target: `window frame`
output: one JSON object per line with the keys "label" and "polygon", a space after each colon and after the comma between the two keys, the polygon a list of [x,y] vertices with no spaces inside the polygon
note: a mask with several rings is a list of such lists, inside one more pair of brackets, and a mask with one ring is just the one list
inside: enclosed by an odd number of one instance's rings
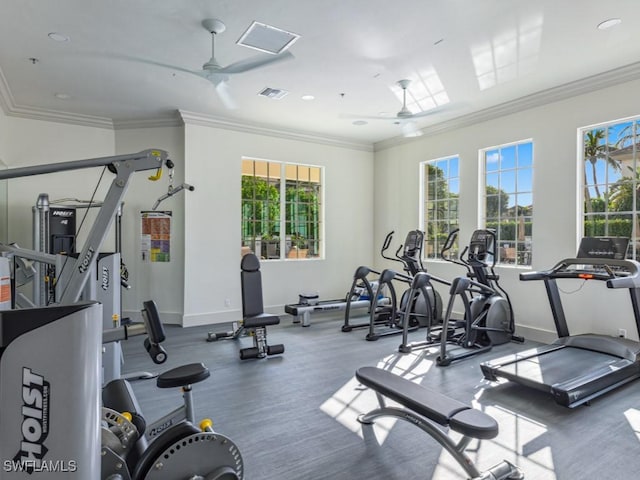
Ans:
{"label": "window frame", "polygon": [[622,175],[613,182],[609,181],[609,167],[605,168],[605,182],[588,183],[588,179],[586,159],[585,137],[588,132],[603,130],[605,135],[603,142],[607,157],[610,145],[609,134],[611,128],[621,127],[625,124],[632,124],[632,137],[635,141],[632,145],[632,160],[635,167],[636,175],[631,177],[632,190],[637,192],[632,197],[632,210],[614,212],[608,209],[609,205],[605,202],[605,210],[602,212],[590,212],[595,217],[600,213],[605,217],[605,236],[617,236],[609,232],[610,222],[610,216],[631,215],[631,231],[626,258],[635,259],[640,255],[640,249],[637,243],[640,239],[640,227],[638,223],[640,219],[640,201],[637,191],[640,186],[640,177],[637,172],[640,167],[640,115],[636,115],[603,122],[578,128],[577,133],[577,208],[577,226],[576,251],[581,240],[586,234],[586,220],[588,212],[585,211],[586,201],[585,190],[593,188],[604,188],[606,193],[602,196],[606,199],[611,193],[611,187],[626,176]]}
{"label": "window frame", "polygon": [[[429,236],[428,231],[429,224],[433,221],[438,222],[444,222],[449,221],[449,225],[451,225],[450,219],[428,219],[429,212],[427,211],[426,204],[429,200],[427,197],[426,186],[426,178],[428,166],[438,162],[449,161],[448,168],[452,159],[457,160],[457,177],[449,177],[449,168],[445,179],[447,186],[447,193],[450,194],[449,183],[451,179],[457,179],[458,183],[458,188],[456,224],[456,228],[459,228],[460,222],[460,181],[461,183],[460,168],[461,164],[460,155],[456,153],[432,159],[421,161],[419,165],[419,209],[418,224],[420,229],[425,233],[423,253],[422,252],[423,260],[436,261],[445,261],[439,256],[440,250],[433,252],[433,256],[429,256],[428,249]],[[457,238],[450,252],[451,257],[456,259],[459,253],[458,248],[458,240]],[[448,195],[444,201],[450,202],[452,197]],[[436,240],[436,246],[438,246],[437,238]],[[437,198],[436,201],[441,201]]]}
{"label": "window frame", "polygon": [[[246,176],[256,178],[255,171],[253,175],[245,175],[243,166],[245,161],[256,162],[264,162],[268,165],[279,165],[279,213],[277,224],[279,253],[277,258],[262,258],[262,252],[254,252],[264,261],[281,261],[320,260],[325,258],[325,167],[308,163],[281,161],[249,156],[241,156],[241,171],[240,180],[242,185],[242,178]],[[317,223],[317,237],[310,240],[317,243],[317,255],[300,257],[290,257],[289,253],[293,249],[295,240],[292,236],[286,233],[289,222],[287,215],[287,207],[289,203],[299,204],[296,202],[287,202],[287,183],[292,181],[298,184],[302,182],[297,176],[292,180],[287,177],[287,167],[293,167],[297,170],[299,166],[318,170],[319,176],[318,184],[319,184],[317,204],[318,208]],[[242,208],[243,199],[241,190],[240,200],[241,204],[240,224],[241,236],[241,248],[246,248],[243,228],[244,220]],[[255,246],[256,239],[261,236],[255,235],[252,239],[252,243],[249,247]],[[316,183],[309,180],[308,183]]]}
{"label": "window frame", "polygon": [[[501,234],[502,217],[499,210],[496,233],[496,266],[531,269],[534,249],[533,234],[533,218],[535,190],[534,180],[535,154],[535,146],[533,137],[519,140],[491,146],[483,148],[478,151],[479,168],[478,183],[478,222],[479,228],[487,228],[487,172],[487,153],[497,150],[502,159],[501,151],[515,146],[514,166],[503,169],[500,164],[497,169],[489,171],[497,174],[500,185],[502,172],[514,171],[514,182],[515,186],[513,192],[505,192],[499,186],[497,191],[517,196],[526,194],[531,195],[531,202],[529,206],[532,210],[529,215],[519,214],[517,199],[514,208],[516,229],[520,228],[519,224],[520,218],[530,218],[530,235],[526,235],[526,220],[523,221],[524,233],[524,240],[519,240],[519,232],[514,232],[516,238],[503,240]],[[530,144],[531,154],[531,161],[528,167],[520,168],[518,161],[518,146]],[[526,169],[530,170],[530,190],[519,190],[517,178],[518,171]],[[507,244],[515,243],[513,261],[503,261],[504,256],[511,247],[503,247]],[[523,251],[519,247],[519,243],[523,243]]]}

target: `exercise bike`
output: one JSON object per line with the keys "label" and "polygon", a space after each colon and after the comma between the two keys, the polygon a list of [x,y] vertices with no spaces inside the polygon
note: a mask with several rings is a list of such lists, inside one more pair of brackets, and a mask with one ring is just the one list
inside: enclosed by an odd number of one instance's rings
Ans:
{"label": "exercise bike", "polygon": [[[457,360],[465,359],[471,356],[491,350],[493,346],[503,344],[509,341],[524,342],[524,338],[516,335],[513,310],[508,294],[499,284],[499,276],[494,272],[496,236],[494,230],[480,229],[473,232],[469,244],[463,251],[457,261],[446,254],[454,243],[458,233],[457,229],[452,231],[446,241],[441,253],[442,259],[464,266],[467,270],[467,276],[455,278],[451,283],[449,300],[443,322],[440,338],[440,353],[436,360],[437,365],[446,366]],[[459,295],[464,307],[464,316],[462,320],[453,321],[452,316],[455,300]]]}
{"label": "exercise bike", "polygon": [[[199,362],[173,368],[157,377],[157,388],[181,388],[183,395],[183,404],[154,422],[147,424],[128,381],[121,379],[112,380],[102,389],[101,440],[101,480],[167,480],[193,478],[212,480],[240,480],[244,478],[244,469],[242,457],[236,444],[227,437],[214,431],[210,419],[205,419],[196,427],[192,389],[192,385],[207,379],[210,375],[208,368]],[[153,302],[145,302],[144,316],[157,318],[152,324],[161,326]]]}

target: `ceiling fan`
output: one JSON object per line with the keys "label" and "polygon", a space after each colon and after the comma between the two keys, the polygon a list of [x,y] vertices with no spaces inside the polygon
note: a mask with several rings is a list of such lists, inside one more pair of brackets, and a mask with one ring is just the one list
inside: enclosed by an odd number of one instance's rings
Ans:
{"label": "ceiling fan", "polygon": [[441,111],[443,107],[436,107],[428,110],[415,113],[408,109],[406,101],[407,89],[412,80],[402,79],[395,83],[402,89],[403,95],[403,102],[401,110],[397,112],[395,116],[372,116],[350,115],[343,116],[347,118],[372,119],[377,120],[395,120],[395,123],[402,126],[402,130],[405,137],[418,136],[422,134],[416,123],[412,120],[432,115]]}
{"label": "ceiling fan", "polygon": [[227,109],[236,109],[236,105],[228,89],[227,83],[230,77],[239,74],[256,69],[285,60],[295,58],[288,50],[278,54],[267,54],[255,56],[223,66],[219,63],[215,57],[215,36],[224,32],[226,28],[225,24],[219,19],[206,19],[202,21],[202,26],[211,34],[212,42],[211,46],[212,53],[211,58],[203,65],[201,70],[192,70],[181,67],[145,60],[142,61],[156,65],[196,75],[208,80],[213,84],[218,95]]}

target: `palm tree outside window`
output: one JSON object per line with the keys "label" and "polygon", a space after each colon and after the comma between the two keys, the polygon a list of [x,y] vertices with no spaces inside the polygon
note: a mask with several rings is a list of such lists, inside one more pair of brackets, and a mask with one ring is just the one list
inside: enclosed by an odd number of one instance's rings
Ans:
{"label": "palm tree outside window", "polygon": [[640,173],[638,161],[638,151],[640,147],[640,120],[636,118],[630,120],[611,122],[594,127],[585,128],[581,130],[583,149],[580,159],[583,170],[582,180],[583,202],[583,236],[620,236],[631,239],[627,256],[638,259],[638,248],[637,241],[640,229],[638,223],[638,196],[640,192]]}

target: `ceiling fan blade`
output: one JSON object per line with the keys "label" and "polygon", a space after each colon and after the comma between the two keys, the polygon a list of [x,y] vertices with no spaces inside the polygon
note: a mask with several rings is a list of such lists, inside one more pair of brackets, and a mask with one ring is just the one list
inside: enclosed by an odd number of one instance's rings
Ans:
{"label": "ceiling fan blade", "polygon": [[289,60],[295,58],[291,52],[287,51],[277,55],[266,55],[250,57],[250,58],[233,63],[219,70],[218,72],[224,74],[233,74],[242,73],[247,71],[265,66],[285,60]]}
{"label": "ceiling fan blade", "polygon": [[393,116],[374,116],[368,115],[346,114],[340,114],[338,118],[357,120],[355,119],[368,120],[384,120],[388,121],[391,120],[397,120],[397,117]]}
{"label": "ceiling fan blade", "polygon": [[129,61],[138,63],[142,63],[150,65],[167,69],[170,69],[181,72],[199,75],[199,71],[190,70],[186,68],[177,66],[175,65],[167,64],[143,58],[125,55],[115,54],[103,54],[102,56],[119,60]]}
{"label": "ceiling fan blade", "polygon": [[226,108],[230,110],[236,110],[237,106],[230,92],[228,85],[226,81],[221,81],[215,85],[215,89],[221,101]]}
{"label": "ceiling fan blade", "polygon": [[436,114],[448,109],[448,105],[444,105],[438,106],[425,111],[418,112],[410,115],[406,118],[420,118],[425,117]]}

